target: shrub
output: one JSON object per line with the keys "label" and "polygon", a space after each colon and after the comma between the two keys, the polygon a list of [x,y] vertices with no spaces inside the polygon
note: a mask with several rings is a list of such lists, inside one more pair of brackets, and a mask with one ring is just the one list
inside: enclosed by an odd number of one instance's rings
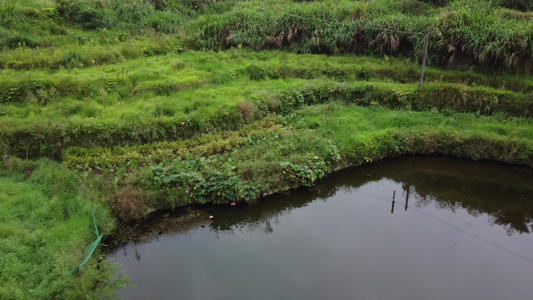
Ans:
{"label": "shrub", "polygon": [[144,216],[146,212],[146,208],[143,202],[143,198],[140,192],[137,191],[130,185],[121,190],[113,196],[111,203],[116,215],[120,218],[124,220],[136,219],[140,218]]}
{"label": "shrub", "polygon": [[177,190],[190,200],[188,202],[205,203],[225,203],[233,201],[245,200],[247,201],[256,199],[259,193],[259,185],[255,183],[243,181],[243,178],[238,175],[236,166],[231,157],[231,152],[224,157],[217,156],[215,157],[193,159],[191,154],[187,154],[187,159],[183,161],[175,161],[166,167],[162,164],[151,166],[153,184],[157,190],[163,188]]}
{"label": "shrub", "polygon": [[253,80],[260,80],[265,79],[265,71],[261,68],[257,66],[254,63],[246,68],[246,71],[249,76],[250,79]]}
{"label": "shrub", "polygon": [[252,103],[248,101],[243,101],[245,102],[239,102],[237,105],[242,114],[244,118],[248,119],[252,119],[254,115],[254,106]]}
{"label": "shrub", "polygon": [[85,29],[100,29],[112,27],[115,22],[114,16],[110,13],[102,8],[93,7],[85,2],[73,0],[61,0],[59,3],[57,8],[59,13],[68,21],[82,25]]}

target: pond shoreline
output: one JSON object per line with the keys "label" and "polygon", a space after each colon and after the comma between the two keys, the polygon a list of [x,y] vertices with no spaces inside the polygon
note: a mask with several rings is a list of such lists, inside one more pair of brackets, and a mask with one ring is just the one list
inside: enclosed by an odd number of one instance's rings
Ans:
{"label": "pond shoreline", "polygon": [[[231,206],[226,204],[194,206],[204,213],[203,223],[191,222],[189,227],[172,229],[173,219],[182,219],[184,215],[168,212],[152,214],[145,222],[160,225],[149,227],[144,238],[133,240],[109,251],[106,258],[122,264],[125,272],[132,275],[132,284],[138,285],[136,290],[118,290],[129,298],[140,299],[148,292],[165,294],[170,282],[172,293],[189,296],[198,292],[189,281],[196,282],[199,275],[202,283],[225,281],[219,272],[234,280],[251,284],[260,280],[263,284],[266,269],[283,277],[283,281],[306,282],[316,280],[313,272],[296,272],[296,278],[291,276],[293,268],[306,268],[310,265],[319,270],[336,274],[355,270],[383,280],[383,269],[404,274],[411,265],[410,278],[420,275],[420,271],[429,264],[427,272],[439,271],[433,276],[445,280],[466,274],[455,270],[471,263],[473,252],[478,254],[468,275],[475,273],[479,266],[490,269],[492,265],[506,265],[519,273],[532,272],[524,262],[531,260],[523,242],[531,243],[533,207],[531,182],[533,173],[522,168],[505,164],[481,162],[437,156],[403,156],[333,173],[313,188],[294,190],[288,195],[274,195],[260,199],[257,203]],[[529,288],[516,280],[509,279],[515,288],[511,289],[498,287],[499,293],[523,295]],[[254,294],[245,285],[233,286],[225,284],[216,293]],[[479,281],[490,282],[494,276],[509,278],[504,272],[483,273],[469,278],[477,278],[467,284],[478,285]],[[465,293],[472,293],[469,299],[481,299],[479,289],[467,289],[462,283],[443,284],[447,287],[463,288]],[[420,281],[408,281],[391,290],[417,294],[423,290],[408,287]],[[356,264],[373,259],[376,252],[385,251],[369,266],[345,268],[345,264]],[[341,278],[330,281],[320,278],[315,284],[338,285],[343,288],[352,287],[344,284]],[[357,292],[369,293],[388,289],[379,285],[362,287]],[[304,291],[301,285],[291,284],[284,292],[300,294]],[[453,289],[443,290],[441,297],[453,298]],[[432,282],[438,290],[444,287],[440,279]],[[280,285],[278,276],[270,276],[273,285]],[[443,264],[454,268],[435,268],[433,264]],[[324,255],[330,259],[322,265]],[[401,262],[407,266],[396,267]]]}
{"label": "pond shoreline", "polygon": [[[284,195],[288,196],[292,193],[300,191],[312,191],[315,187],[306,187],[299,185],[286,190],[265,192],[258,198],[252,201],[231,202],[184,205],[174,209],[166,208],[154,211],[140,219],[134,219],[116,228],[111,234],[107,236],[104,242],[108,248],[104,248],[104,253],[109,253],[120,247],[130,243],[142,243],[147,240],[163,235],[168,235],[170,231],[172,235],[185,233],[195,228],[207,226],[212,223],[211,216],[205,211],[211,208],[233,205],[250,205],[278,195]],[[321,181],[316,183],[316,186],[320,186],[324,182],[344,172],[354,171],[358,168],[367,168],[373,165],[382,163],[386,161],[398,159],[437,158],[458,160],[462,160],[466,162],[480,162],[495,167],[512,168],[517,172],[522,172],[526,174],[533,174],[533,168],[527,165],[522,165],[493,160],[476,160],[465,158],[460,158],[442,154],[434,153],[432,154],[405,154],[386,157],[371,162],[358,165],[349,165],[347,166],[339,164],[328,173]],[[162,220],[156,222],[153,220]]]}
{"label": "pond shoreline", "polygon": [[[351,159],[342,159],[335,161],[329,161],[329,166],[317,167],[312,160],[303,166],[307,173],[299,174],[286,168],[283,174],[267,174],[272,182],[272,177],[277,177],[277,183],[273,188],[267,189],[259,184],[259,191],[254,199],[249,201],[256,201],[263,197],[279,193],[284,194],[302,187],[311,187],[327,176],[335,172],[368,164],[378,162],[384,159],[408,155],[437,155],[479,161],[490,161],[517,166],[529,171],[533,170],[533,149],[530,142],[508,139],[491,139],[482,135],[434,132],[426,134],[415,133],[395,134],[388,137],[379,137],[375,140],[381,140],[382,147],[378,148],[371,146],[363,148],[359,153],[354,153]],[[187,207],[199,203],[178,190],[178,193],[188,198],[171,202],[163,198],[155,201],[151,199],[144,208],[145,212],[129,219],[141,221],[148,215],[156,211]],[[211,203],[218,204],[227,204],[245,201],[244,199],[219,199]],[[305,177],[310,172],[316,175],[312,181]],[[172,203],[171,207],[162,203]],[[170,190],[165,193],[169,195]]]}

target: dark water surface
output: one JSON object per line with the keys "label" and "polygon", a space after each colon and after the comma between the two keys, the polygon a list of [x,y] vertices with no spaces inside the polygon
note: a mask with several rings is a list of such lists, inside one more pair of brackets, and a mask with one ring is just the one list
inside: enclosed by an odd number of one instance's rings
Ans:
{"label": "dark water surface", "polygon": [[[312,190],[293,192],[264,199],[253,205],[207,207],[206,212],[214,216],[203,228],[199,225],[186,232],[174,232],[170,229],[149,242],[127,244],[108,256],[120,263],[137,288],[120,290],[125,299],[467,299],[533,299],[533,175],[506,165],[476,162],[440,157],[415,156],[390,159],[375,164],[336,173]],[[395,191],[394,207],[392,200]]]}

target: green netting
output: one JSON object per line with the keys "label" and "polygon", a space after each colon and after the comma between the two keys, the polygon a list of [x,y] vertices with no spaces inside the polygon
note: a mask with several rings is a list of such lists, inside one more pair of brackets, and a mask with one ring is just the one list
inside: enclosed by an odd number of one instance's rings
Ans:
{"label": "green netting", "polygon": [[95,219],[94,213],[93,209],[92,214],[93,220],[95,228],[95,231],[97,239],[87,248],[87,254],[85,258],[83,260],[76,268],[72,270],[67,273],[69,275],[74,275],[78,274],[80,270],[88,261],[100,243],[104,235],[100,235],[97,226]]}

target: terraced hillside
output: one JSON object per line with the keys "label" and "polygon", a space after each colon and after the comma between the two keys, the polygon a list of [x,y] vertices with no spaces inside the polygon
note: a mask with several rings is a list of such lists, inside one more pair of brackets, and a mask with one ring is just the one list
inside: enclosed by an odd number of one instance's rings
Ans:
{"label": "terraced hillside", "polygon": [[[222,203],[254,200],[266,194],[314,184],[333,170],[372,162],[384,157],[412,153],[439,154],[533,166],[533,81],[531,74],[533,15],[528,1],[421,0],[327,1],[206,1],[202,0],[100,1],[1,1],[0,6],[0,150],[2,157],[0,200],[0,274],[2,299],[99,297],[122,284],[95,254],[76,278],[65,275],[85,258],[84,249],[95,239],[91,211],[95,212],[97,224],[105,235],[127,220],[140,220],[152,211],[201,203]],[[420,65],[426,39],[428,43],[428,60],[423,87],[419,87]]]}

